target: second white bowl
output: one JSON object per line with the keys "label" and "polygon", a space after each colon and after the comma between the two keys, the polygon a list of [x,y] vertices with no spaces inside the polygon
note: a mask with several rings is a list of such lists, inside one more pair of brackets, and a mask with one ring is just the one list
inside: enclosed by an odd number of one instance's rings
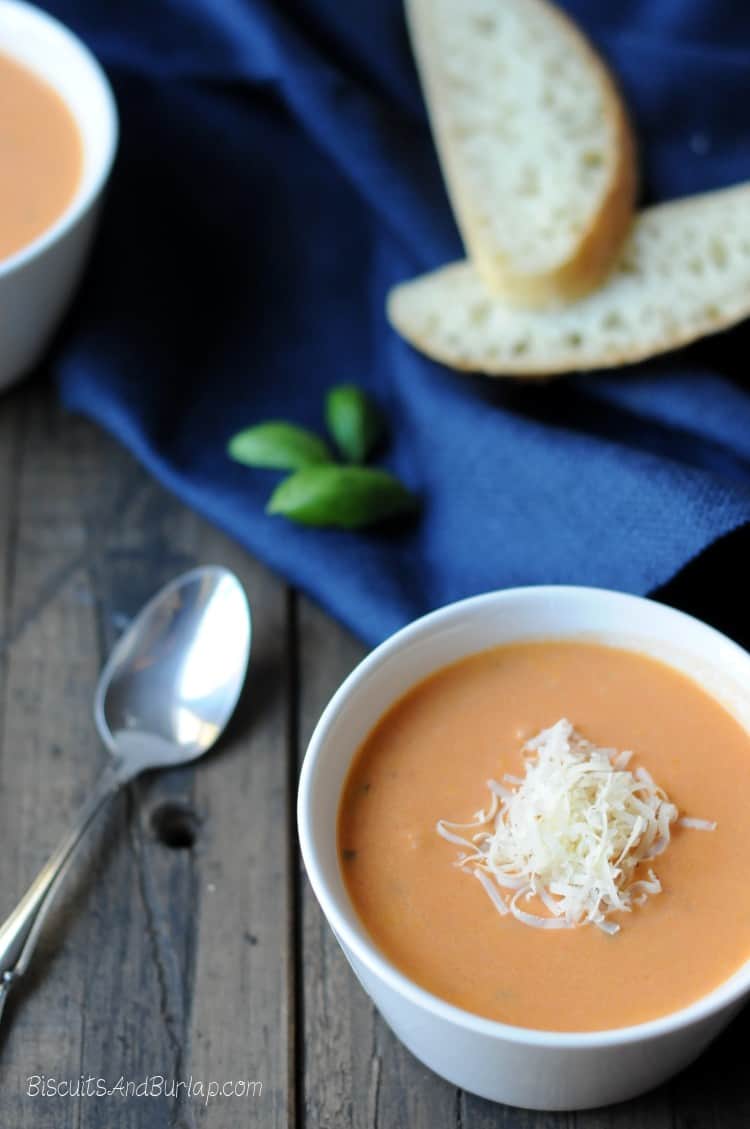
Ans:
{"label": "second white bowl", "polygon": [[83,143],[83,169],[76,195],[58,220],[37,238],[15,254],[0,261],[0,389],[28,372],[38,361],[73,297],[93,238],[102,192],[108,177],[117,146],[118,122],[114,98],[106,76],[90,51],[58,21],[32,5],[12,0],[0,0],[0,51],[17,60],[52,86],[66,103],[75,118]]}

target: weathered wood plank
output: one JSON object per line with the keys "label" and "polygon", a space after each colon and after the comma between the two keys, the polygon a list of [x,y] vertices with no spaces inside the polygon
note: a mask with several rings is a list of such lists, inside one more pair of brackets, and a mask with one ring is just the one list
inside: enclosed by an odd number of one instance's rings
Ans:
{"label": "weathered wood plank", "polygon": [[[160,584],[181,569],[208,560],[226,563],[242,576],[255,607],[254,680],[222,749],[198,766],[137,784],[104,817],[50,920],[30,976],[6,1011],[0,1039],[0,1124],[37,1129],[100,1126],[282,1126],[288,1123],[291,955],[287,814],[290,806],[284,649],[286,604],[283,586],[213,529],[163,493],[116,446],[87,424],[61,415],[39,387],[0,402],[1,428],[14,434],[20,413],[29,414],[17,486],[16,529],[11,506],[0,513],[1,589],[7,592],[0,635],[9,640],[0,734],[0,818],[4,832],[0,867],[1,913],[10,908],[56,841],[104,758],[90,720],[91,697],[103,654],[122,625]],[[34,1098],[25,1094],[25,1077],[36,1073],[74,1081],[81,1075],[137,1083],[154,1074],[171,1080],[261,1081],[264,1089],[254,1097],[217,1097],[208,1104],[169,1097]],[[159,835],[165,802],[172,805],[167,838],[197,836],[190,849],[168,846]]]}
{"label": "weathered wood plank", "polygon": [[215,559],[233,568],[243,581],[254,609],[254,658],[244,706],[230,736],[235,739],[196,773],[195,803],[205,821],[201,844],[201,873],[204,890],[196,971],[193,1029],[193,1069],[197,1077],[263,1082],[260,1097],[224,1099],[220,1116],[205,1114],[204,1124],[286,1129],[292,1122],[294,1079],[290,1058],[294,1042],[294,986],[290,832],[294,780],[289,771],[286,597],[280,583],[213,532],[202,544],[203,559]]}
{"label": "weathered wood plank", "polygon": [[[305,877],[302,886],[303,929],[301,963],[304,982],[301,1068],[303,1072],[305,1125],[317,1129],[454,1129],[457,1123],[458,1096],[456,1090],[432,1074],[404,1048],[381,1019],[353,975],[317,905]],[[299,642],[300,748],[302,753],[314,725],[334,690],[365,653],[361,645],[304,599],[299,606],[298,638]]]}
{"label": "weathered wood plank", "polygon": [[[0,861],[0,887],[8,910],[52,848],[80,796],[80,789],[102,758],[91,728],[89,707],[83,705],[98,666],[98,655],[86,633],[92,612],[70,594],[80,581],[72,565],[79,560],[83,537],[79,526],[68,524],[73,492],[67,487],[63,448],[51,433],[43,397],[32,401],[31,396],[21,403],[28,419],[15,490],[16,515],[6,563],[9,588],[6,603],[11,614],[1,633],[11,642],[6,657],[0,777],[4,847]],[[84,1017],[91,1010],[77,1003],[88,995],[86,967],[91,937],[82,919],[65,928],[57,916],[58,928],[46,931],[37,962],[29,978],[31,988],[49,984],[44,1009],[26,1005],[41,1000],[41,991],[19,994],[6,1009],[3,1032],[4,1117],[10,1125],[49,1124],[56,1113],[59,1126],[75,1125],[72,1101],[54,1101],[26,1097],[24,1078],[35,1073],[75,1079],[82,1069],[75,1045],[85,1040]],[[45,602],[40,595],[63,570],[67,579]],[[70,961],[66,945],[73,944],[82,959]]]}
{"label": "weathered wood plank", "polygon": [[461,1101],[459,1125],[476,1129],[672,1129],[672,1110],[669,1087],[663,1087],[657,1091],[638,1099],[612,1107],[578,1112],[549,1113],[521,1110],[484,1101],[469,1094],[462,1094]]}
{"label": "weathered wood plank", "polygon": [[672,1129],[672,1115],[668,1089],[664,1088],[654,1094],[610,1108],[576,1112],[539,1112],[516,1109],[484,1101],[468,1094],[462,1094],[459,1125],[473,1129]]}

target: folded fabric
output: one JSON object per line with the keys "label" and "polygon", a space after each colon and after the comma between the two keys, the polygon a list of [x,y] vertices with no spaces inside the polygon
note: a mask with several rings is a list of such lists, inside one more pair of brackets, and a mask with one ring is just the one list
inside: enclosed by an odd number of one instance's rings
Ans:
{"label": "folded fabric", "polygon": [[[644,593],[663,583],[711,542],[750,519],[750,396],[746,376],[750,325],[633,370],[530,386],[468,378],[434,366],[398,339],[384,322],[384,297],[389,285],[461,254],[426,121],[398,0],[220,0],[132,0],[125,8],[92,0],[56,0],[48,6],[90,43],[113,79],[122,119],[121,149],[89,278],[51,363],[65,403],[109,428],[170,489],[228,531],[372,644],[425,610],[466,595],[506,585],[551,582],[598,584]],[[750,55],[750,7],[727,0],[569,0],[566,6],[608,56],[622,82],[641,140],[643,197],[652,201],[750,178],[745,99]],[[226,459],[226,440],[242,426],[278,416],[321,429],[323,392],[330,384],[354,381],[369,389],[382,404],[392,428],[384,460],[422,497],[422,515],[410,525],[355,534],[299,528],[263,512],[275,475],[240,467]]]}

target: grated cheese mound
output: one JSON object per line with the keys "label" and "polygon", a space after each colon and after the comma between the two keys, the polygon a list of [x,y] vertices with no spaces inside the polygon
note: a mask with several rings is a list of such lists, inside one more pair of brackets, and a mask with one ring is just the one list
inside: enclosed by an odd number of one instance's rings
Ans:
{"label": "grated cheese mound", "polygon": [[[678,809],[643,767],[629,770],[632,753],[597,747],[581,736],[567,719],[562,719],[524,745],[525,777],[504,776],[504,782],[487,781],[492,797],[490,805],[466,825],[440,820],[436,829],[443,838],[464,848],[455,864],[478,878],[500,914],[511,914],[524,924],[548,930],[594,924],[607,933],[616,933],[621,927],[607,918],[613,913],[632,910],[663,889],[653,869],[637,874],[669,846],[671,826],[677,822],[685,828],[710,831],[717,825],[707,820],[679,817]],[[535,898],[544,912],[528,912],[521,904]]]}

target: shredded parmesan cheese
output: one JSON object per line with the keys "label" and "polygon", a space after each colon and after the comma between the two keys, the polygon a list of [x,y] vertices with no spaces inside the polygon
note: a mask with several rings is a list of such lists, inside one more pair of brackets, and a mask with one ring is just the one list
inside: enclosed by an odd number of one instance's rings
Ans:
{"label": "shredded parmesan cheese", "polygon": [[[550,728],[544,730],[525,745],[525,777],[504,776],[503,782],[487,781],[492,801],[467,824],[439,820],[436,831],[446,840],[463,848],[455,864],[477,878],[501,914],[510,914],[526,925],[547,930],[594,924],[607,933],[616,933],[621,926],[607,919],[614,912],[628,912],[663,889],[649,864],[669,846],[671,825],[712,832],[715,822],[680,816],[676,807],[643,766],[629,771],[632,752],[597,747],[577,733],[569,721],[563,718]],[[530,912],[522,906],[533,898],[540,912]]]}

